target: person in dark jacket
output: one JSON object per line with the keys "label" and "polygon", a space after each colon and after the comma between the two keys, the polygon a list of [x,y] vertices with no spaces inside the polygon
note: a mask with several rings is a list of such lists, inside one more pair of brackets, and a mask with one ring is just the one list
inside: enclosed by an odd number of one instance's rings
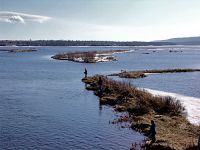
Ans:
{"label": "person in dark jacket", "polygon": [[85,67],[84,75],[85,73],[85,79],[87,76],[87,69]]}
{"label": "person in dark jacket", "polygon": [[156,140],[156,126],[153,120],[151,120],[150,133],[150,137],[152,141],[153,144]]}
{"label": "person in dark jacket", "polygon": [[100,92],[100,94],[102,94],[103,88],[103,81],[101,77],[99,77],[98,84]]}
{"label": "person in dark jacket", "polygon": [[198,144],[198,149],[196,150],[200,150],[200,135],[199,133]]}

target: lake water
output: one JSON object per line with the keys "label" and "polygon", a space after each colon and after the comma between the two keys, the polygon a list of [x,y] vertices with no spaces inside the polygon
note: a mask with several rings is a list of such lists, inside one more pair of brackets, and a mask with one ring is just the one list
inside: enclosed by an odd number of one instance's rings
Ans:
{"label": "lake water", "polygon": [[[0,51],[0,149],[7,150],[18,149],[22,150],[33,149],[76,149],[74,150],[84,149],[125,150],[129,149],[132,143],[141,141],[144,137],[140,134],[132,130],[108,123],[120,115],[113,112],[112,108],[106,106],[100,107],[98,99],[91,91],[85,90],[85,87],[81,80],[85,66],[89,75],[100,74],[108,74],[122,70],[160,69],[169,68],[200,68],[200,47],[169,47],[164,47],[34,47],[38,52],[22,53],[10,53]],[[143,88],[170,93],[175,93],[182,96],[193,97],[198,101],[200,97],[200,72],[182,73],[173,74],[151,75],[143,79],[131,80],[125,80],[136,86]],[[131,53],[115,54],[119,61],[108,62],[93,64],[84,64],[65,61],[54,60],[49,57],[60,52],[73,51],[110,50],[119,49],[135,50]],[[14,49],[10,47],[0,47],[1,50]],[[180,52],[169,52],[169,50],[177,50]],[[24,47],[16,49],[33,49]],[[200,109],[200,105],[194,109]]]}

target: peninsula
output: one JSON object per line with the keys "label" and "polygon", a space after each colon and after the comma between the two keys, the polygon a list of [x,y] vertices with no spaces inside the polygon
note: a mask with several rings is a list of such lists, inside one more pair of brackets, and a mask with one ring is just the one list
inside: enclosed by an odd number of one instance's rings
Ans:
{"label": "peninsula", "polygon": [[134,79],[139,78],[143,78],[150,74],[156,74],[171,73],[176,73],[191,72],[199,72],[200,70],[200,69],[191,69],[185,68],[187,69],[159,69],[149,70],[145,70],[129,71],[125,71],[123,70],[119,73],[115,73],[108,75],[111,76],[117,76],[121,78],[132,78]]}
{"label": "peninsula", "polygon": [[[157,128],[156,142],[151,144],[146,141],[144,143],[141,147],[145,147],[148,149],[164,149],[171,150],[176,149],[178,150],[196,148],[198,133],[199,127],[192,124],[187,120],[186,115],[185,109],[179,101],[171,97],[167,97],[155,96],[151,94],[144,90],[141,90],[128,84],[112,80],[104,76],[97,76],[87,77],[82,79],[83,82],[87,84],[86,89],[94,91],[94,94],[98,96],[100,101],[100,105],[109,105],[113,107],[115,111],[126,112],[127,115],[122,116],[118,118],[112,123],[124,122],[128,123],[132,129],[144,133],[147,137],[149,129],[151,120],[155,120]],[[103,87],[100,91],[98,85],[99,77],[103,80]]]}

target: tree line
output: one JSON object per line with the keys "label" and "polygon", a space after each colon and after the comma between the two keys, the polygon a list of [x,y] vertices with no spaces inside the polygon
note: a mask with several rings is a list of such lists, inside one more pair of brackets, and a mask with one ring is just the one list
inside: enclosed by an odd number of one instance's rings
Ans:
{"label": "tree line", "polygon": [[31,41],[33,40],[0,40],[0,46],[14,46],[12,45],[19,46],[147,46],[152,45],[156,46],[167,45],[175,45],[174,43],[168,42],[149,42],[131,41],[124,42],[120,41],[84,41],[66,40],[37,40]]}

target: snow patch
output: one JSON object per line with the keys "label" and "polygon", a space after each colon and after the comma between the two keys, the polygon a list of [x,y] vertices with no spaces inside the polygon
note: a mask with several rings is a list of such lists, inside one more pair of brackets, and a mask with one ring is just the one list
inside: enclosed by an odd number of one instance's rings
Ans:
{"label": "snow patch", "polygon": [[170,96],[174,98],[175,98],[181,102],[186,109],[187,113],[187,118],[191,123],[196,125],[200,125],[200,98],[192,97],[187,96],[175,93],[166,92],[162,91],[154,90],[146,88],[143,89],[145,90],[153,95],[158,96]]}

